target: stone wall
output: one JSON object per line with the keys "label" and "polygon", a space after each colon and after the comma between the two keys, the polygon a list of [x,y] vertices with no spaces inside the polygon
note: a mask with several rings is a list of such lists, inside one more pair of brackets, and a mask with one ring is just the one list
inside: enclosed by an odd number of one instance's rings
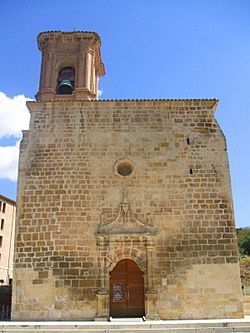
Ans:
{"label": "stone wall", "polygon": [[[146,314],[162,318],[201,318],[242,317],[242,309],[240,283],[229,171],[225,139],[214,117],[217,100],[140,100],[136,101],[97,101],[40,103],[30,102],[31,118],[30,131],[25,131],[21,146],[19,173],[18,208],[15,259],[15,276],[13,310],[13,319],[93,319],[97,317],[108,318],[109,272],[121,258],[131,258],[143,269],[145,276]],[[129,161],[133,169],[131,175],[123,177],[116,172],[117,161]],[[126,216],[125,207],[129,213],[129,223],[118,219]],[[107,227],[111,222],[115,223],[111,229]],[[104,295],[100,302],[100,295]]]}

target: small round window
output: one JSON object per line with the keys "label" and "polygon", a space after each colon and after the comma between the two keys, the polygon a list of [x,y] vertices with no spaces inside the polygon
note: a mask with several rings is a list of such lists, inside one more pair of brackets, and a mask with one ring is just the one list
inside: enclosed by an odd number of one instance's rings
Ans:
{"label": "small round window", "polygon": [[120,160],[116,162],[115,166],[115,170],[118,175],[124,177],[129,176],[134,172],[134,168],[132,162],[128,160]]}

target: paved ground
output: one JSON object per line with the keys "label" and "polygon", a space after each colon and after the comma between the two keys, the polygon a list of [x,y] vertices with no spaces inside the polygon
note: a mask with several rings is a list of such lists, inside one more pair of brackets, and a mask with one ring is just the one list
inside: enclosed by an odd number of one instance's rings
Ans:
{"label": "paved ground", "polygon": [[102,333],[136,333],[140,332],[145,333],[165,333],[163,332],[170,333],[174,332],[177,333],[216,333],[218,332],[223,333],[232,332],[237,333],[250,332],[250,316],[245,316],[244,319],[221,319],[199,320],[189,320],[143,321],[139,318],[116,319],[110,322],[78,321],[52,321],[42,322],[37,321],[31,322],[25,321],[13,322],[15,321],[4,322],[0,322],[0,333],[16,333],[20,332],[24,333],[46,333],[63,332]]}

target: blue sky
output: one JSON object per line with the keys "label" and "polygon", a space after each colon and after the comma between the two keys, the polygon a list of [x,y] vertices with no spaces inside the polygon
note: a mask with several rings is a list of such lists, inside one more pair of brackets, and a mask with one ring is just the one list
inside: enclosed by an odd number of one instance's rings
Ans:
{"label": "blue sky", "polygon": [[98,32],[102,40],[102,56],[106,71],[106,76],[100,79],[99,87],[102,91],[101,99],[154,98],[220,98],[216,116],[227,138],[235,209],[236,223],[238,227],[249,226],[250,186],[250,83],[250,1],[246,0],[116,0],[45,0],[41,1],[23,0],[1,0],[0,4],[1,22],[0,49],[0,193],[16,200],[16,170],[18,151],[18,142],[21,136],[21,129],[28,127],[28,115],[25,105],[26,98],[33,98],[38,89],[41,55],[37,47],[36,38],[39,32],[50,30],[71,31],[75,30],[94,31]]}

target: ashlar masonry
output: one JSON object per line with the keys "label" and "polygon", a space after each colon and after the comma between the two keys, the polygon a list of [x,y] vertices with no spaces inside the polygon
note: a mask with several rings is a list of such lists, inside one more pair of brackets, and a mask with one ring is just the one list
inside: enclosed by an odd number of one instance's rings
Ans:
{"label": "ashlar masonry", "polygon": [[35,102],[28,102],[31,118],[29,131],[24,131],[20,150],[15,257],[13,311],[12,319],[22,320],[107,320],[111,317],[134,317],[143,316],[147,319],[230,318],[242,317],[241,289],[228,160],[225,138],[214,116],[218,100],[214,99],[182,100],[98,100],[98,77],[105,74],[100,52],[101,41],[97,33],[87,32],[76,32],[70,33],[53,31],[41,33],[38,37],[38,46],[42,53],[42,61],[40,87]]}

